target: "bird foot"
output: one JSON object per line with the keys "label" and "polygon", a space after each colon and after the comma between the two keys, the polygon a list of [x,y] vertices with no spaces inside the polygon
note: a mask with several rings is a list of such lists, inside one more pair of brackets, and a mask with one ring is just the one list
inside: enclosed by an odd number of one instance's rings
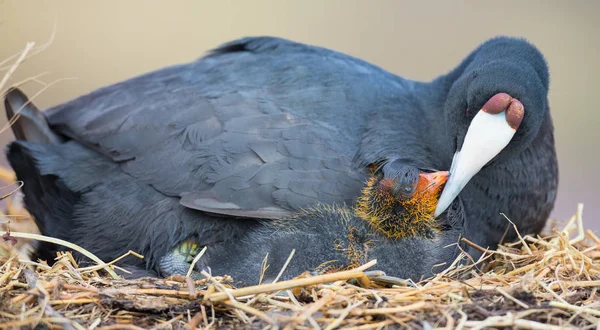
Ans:
{"label": "bird foot", "polygon": [[[162,276],[182,275],[183,276],[187,275],[194,257],[202,250],[194,240],[186,240],[175,247],[174,249],[159,260],[159,269]],[[192,270],[190,277],[195,280],[203,278],[203,277],[199,272]]]}

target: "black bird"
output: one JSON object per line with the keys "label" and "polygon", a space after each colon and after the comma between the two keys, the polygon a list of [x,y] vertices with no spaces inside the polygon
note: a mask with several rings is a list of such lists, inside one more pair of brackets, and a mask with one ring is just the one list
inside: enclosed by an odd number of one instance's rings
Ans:
{"label": "black bird", "polygon": [[[34,216],[43,234],[74,241],[104,259],[112,259],[131,249],[146,255],[144,268],[168,275],[174,271],[160,268],[158,261],[178,253],[177,245],[189,239],[201,245],[217,244],[243,234],[257,225],[256,219],[280,219],[320,203],[351,203],[360,193],[371,167],[378,167],[388,178],[397,175],[394,164],[409,161],[417,168],[451,169],[451,177],[443,192],[435,215],[441,215],[457,194],[461,196],[465,214],[464,235],[481,246],[495,247],[508,226],[500,211],[512,219],[523,234],[541,230],[553,206],[557,184],[557,170],[552,123],[547,100],[549,74],[543,55],[532,45],[522,39],[499,37],[485,42],[468,55],[456,68],[430,82],[409,81],[358,59],[333,51],[276,38],[260,37],[235,40],[190,63],[169,67],[100,89],[41,113],[15,88],[4,100],[9,118],[22,109],[13,130],[18,140],[7,147],[7,156],[19,179],[24,181],[25,206]],[[39,251],[49,257],[53,248],[45,245]],[[507,241],[517,237],[509,231]]]}

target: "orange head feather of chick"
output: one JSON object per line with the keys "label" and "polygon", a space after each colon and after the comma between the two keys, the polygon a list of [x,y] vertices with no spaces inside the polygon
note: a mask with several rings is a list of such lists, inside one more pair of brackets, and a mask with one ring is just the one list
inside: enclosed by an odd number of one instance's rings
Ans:
{"label": "orange head feather of chick", "polygon": [[449,176],[447,171],[432,172],[419,172],[418,180],[405,187],[399,187],[399,180],[374,176],[369,179],[358,200],[356,211],[357,215],[369,222],[374,229],[389,238],[396,239],[411,237],[430,237],[439,230],[439,226],[434,216],[435,209],[442,189]]}

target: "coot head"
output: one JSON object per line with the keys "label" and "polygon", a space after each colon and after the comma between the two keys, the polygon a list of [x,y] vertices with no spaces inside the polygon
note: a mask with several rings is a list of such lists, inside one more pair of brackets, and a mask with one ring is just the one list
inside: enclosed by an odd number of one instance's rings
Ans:
{"label": "coot head", "polygon": [[516,156],[530,144],[537,134],[548,111],[547,100],[549,77],[547,65],[541,53],[533,46],[525,41],[511,38],[497,38],[484,43],[458,67],[448,93],[444,108],[448,142],[454,154],[450,170],[450,177],[441,195],[435,214],[437,216],[447,208],[473,176],[477,174],[483,167],[495,163],[505,162]]}

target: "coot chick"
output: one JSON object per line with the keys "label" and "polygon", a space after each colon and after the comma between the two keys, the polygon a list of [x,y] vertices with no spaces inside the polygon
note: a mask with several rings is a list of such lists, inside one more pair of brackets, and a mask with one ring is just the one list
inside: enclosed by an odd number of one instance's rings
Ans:
{"label": "coot chick", "polygon": [[460,251],[456,244],[462,231],[463,212],[459,200],[454,201],[449,211],[439,218],[433,216],[441,188],[446,181],[449,172],[423,172],[413,167],[405,166],[399,171],[400,179],[390,179],[376,175],[371,177],[354,207],[318,204],[291,217],[263,222],[246,233],[242,238],[225,243],[209,246],[205,255],[199,260],[199,267],[216,275],[230,274],[239,286],[257,284],[261,277],[265,283],[274,280],[294,248],[295,253],[282,278],[289,279],[308,271],[315,273],[324,273],[356,267],[373,259],[378,259],[376,268],[390,276],[417,281],[431,276],[447,267],[457,256]]}

